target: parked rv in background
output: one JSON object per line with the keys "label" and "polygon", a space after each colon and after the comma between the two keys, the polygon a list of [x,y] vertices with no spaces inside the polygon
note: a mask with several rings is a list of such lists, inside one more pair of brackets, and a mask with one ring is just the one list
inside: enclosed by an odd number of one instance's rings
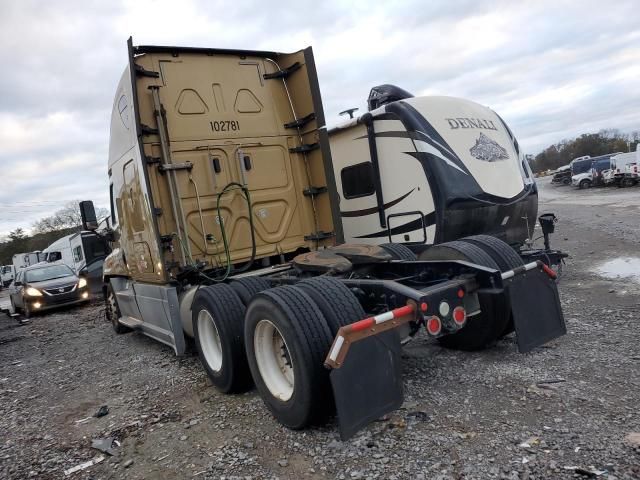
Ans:
{"label": "parked rv in background", "polygon": [[13,255],[12,260],[13,265],[16,272],[16,274],[19,269],[34,265],[42,261],[42,253],[39,251],[30,252],[20,253]]}
{"label": "parked rv in background", "polygon": [[102,284],[102,269],[103,261],[110,252],[109,248],[105,241],[96,233],[87,231],[83,231],[60,238],[46,248],[43,252],[42,259],[48,263],[61,262],[67,265],[77,274],[87,278],[91,292],[96,293],[101,292]]}

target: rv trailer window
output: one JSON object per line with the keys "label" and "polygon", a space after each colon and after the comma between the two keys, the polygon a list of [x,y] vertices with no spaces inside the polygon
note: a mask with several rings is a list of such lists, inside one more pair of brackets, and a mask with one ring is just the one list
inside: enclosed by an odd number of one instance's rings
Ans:
{"label": "rv trailer window", "polygon": [[74,262],[79,262],[83,260],[82,250],[81,246],[76,246],[73,250],[73,254]]}
{"label": "rv trailer window", "polygon": [[372,195],[375,191],[374,180],[373,167],[371,162],[365,162],[346,167],[341,170],[341,176],[343,195],[345,199],[350,199]]}

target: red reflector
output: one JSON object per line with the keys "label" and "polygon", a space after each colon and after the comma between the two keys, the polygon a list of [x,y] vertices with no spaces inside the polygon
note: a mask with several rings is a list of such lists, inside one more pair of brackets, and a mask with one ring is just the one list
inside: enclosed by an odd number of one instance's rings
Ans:
{"label": "red reflector", "polygon": [[458,298],[463,298],[465,293],[463,289],[459,289],[457,293]]}
{"label": "red reflector", "polygon": [[425,302],[424,302],[420,304],[421,311],[426,312],[428,309],[428,304]]}
{"label": "red reflector", "polygon": [[432,317],[428,319],[426,327],[428,332],[428,333],[432,335],[436,335],[440,333],[441,329],[441,322],[439,318],[435,316]]}
{"label": "red reflector", "polygon": [[466,312],[464,308],[462,307],[456,307],[453,312],[453,319],[455,323],[459,325],[463,325],[466,321]]}

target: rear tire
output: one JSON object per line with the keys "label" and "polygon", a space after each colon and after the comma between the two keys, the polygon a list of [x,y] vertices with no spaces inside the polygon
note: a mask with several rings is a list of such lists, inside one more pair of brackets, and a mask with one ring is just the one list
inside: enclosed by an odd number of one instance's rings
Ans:
{"label": "rear tire", "polygon": [[[480,305],[480,313],[469,317],[465,326],[455,333],[438,338],[439,343],[447,348],[468,351],[480,350],[492,346],[506,329],[509,319],[510,309],[504,298],[498,298],[494,295],[485,295],[479,294],[478,298]],[[478,246],[461,241],[453,241],[432,246],[420,254],[420,260],[463,260],[498,270],[500,269],[494,260]]]}
{"label": "rear tire", "polygon": [[[478,235],[469,237],[462,238],[461,241],[473,244],[483,249],[488,254],[489,254],[499,267],[501,272],[504,272],[518,267],[524,265],[522,258],[507,244],[498,238],[488,235]],[[514,328],[513,317],[510,312],[508,323],[499,338],[501,338],[513,332]],[[509,303],[508,299],[505,300]]]}
{"label": "rear tire", "polygon": [[229,285],[223,284],[200,288],[194,298],[192,306],[192,316],[195,345],[201,362],[211,381],[216,388],[224,393],[238,392],[246,390],[250,385],[250,374],[245,354],[243,328],[243,320],[245,308],[240,299]]}
{"label": "rear tire", "polygon": [[417,258],[416,254],[403,244],[391,243],[386,243],[379,246],[391,254],[394,259],[399,260],[415,261]]}
{"label": "rear tire", "polygon": [[328,372],[322,364],[331,345],[332,339],[330,330],[315,302],[300,288],[293,286],[282,286],[258,293],[248,306],[245,321],[245,340],[248,361],[255,384],[266,406],[280,423],[291,429],[301,429],[312,423],[323,423],[334,410]]}
{"label": "rear tire", "polygon": [[268,289],[271,287],[270,283],[261,277],[254,276],[252,277],[242,277],[234,280],[229,284],[238,296],[244,305],[247,306],[253,297],[260,292]]}
{"label": "rear tire", "polygon": [[356,322],[365,318],[366,314],[360,303],[354,294],[343,283],[336,279],[331,277],[316,277],[314,278],[306,279],[296,284],[297,287],[301,289],[311,297],[320,310],[334,338],[340,327]]}
{"label": "rear tire", "polygon": [[114,330],[117,334],[123,334],[131,331],[131,329],[121,324],[118,320],[121,315],[119,308],[117,304],[117,299],[112,287],[109,283],[106,288],[105,297],[105,313],[107,320],[111,323]]}

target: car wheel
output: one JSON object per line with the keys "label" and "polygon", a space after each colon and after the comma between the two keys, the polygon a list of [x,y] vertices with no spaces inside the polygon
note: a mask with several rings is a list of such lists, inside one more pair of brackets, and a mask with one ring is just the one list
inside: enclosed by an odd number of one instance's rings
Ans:
{"label": "car wheel", "polygon": [[10,306],[9,311],[10,315],[12,315],[16,313],[16,308],[12,297],[10,297]]}
{"label": "car wheel", "polygon": [[23,314],[24,318],[28,319],[30,318],[32,314],[31,309],[28,303],[25,302],[25,303],[22,309]]}
{"label": "car wheel", "polygon": [[579,184],[579,188],[582,189],[590,188],[591,186],[591,181],[587,180],[582,180]]}

